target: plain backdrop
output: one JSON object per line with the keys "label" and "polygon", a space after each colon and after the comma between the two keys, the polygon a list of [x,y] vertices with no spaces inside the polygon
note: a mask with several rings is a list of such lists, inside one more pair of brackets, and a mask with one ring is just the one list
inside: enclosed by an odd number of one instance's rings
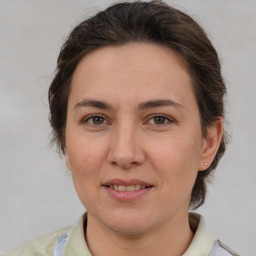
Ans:
{"label": "plain backdrop", "polygon": [[[63,0],[16,0],[8,1],[0,0],[0,144],[0,253],[33,238],[75,223],[81,214],[85,211],[78,199],[74,190],[71,177],[65,166],[64,160],[59,157],[53,148],[49,147],[50,129],[48,122],[48,113],[47,90],[53,76],[59,50],[69,32],[78,22],[104,8],[115,1]],[[256,233],[256,170],[255,166],[256,152],[256,36],[256,0],[171,0],[166,2],[190,14],[205,28],[220,55],[224,76],[228,90],[227,104],[226,108],[228,122],[227,126],[232,139],[225,155],[215,173],[215,181],[210,185],[206,204],[197,211],[204,215],[208,226],[220,239],[243,255],[255,255]]]}

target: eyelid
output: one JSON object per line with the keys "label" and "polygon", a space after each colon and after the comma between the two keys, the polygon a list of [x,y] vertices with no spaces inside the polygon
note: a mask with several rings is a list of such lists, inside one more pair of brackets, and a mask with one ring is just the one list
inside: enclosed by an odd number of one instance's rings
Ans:
{"label": "eyelid", "polygon": [[[88,123],[90,125],[95,126],[99,126],[101,125],[97,125],[91,124],[87,121],[91,119],[94,117],[100,117],[104,119],[104,121],[105,121],[109,124],[111,124],[108,120],[106,116],[102,114],[101,114],[93,113],[95,114],[91,114],[86,116],[82,118],[81,117],[80,123],[83,124]],[[106,124],[101,124],[104,125]]]}
{"label": "eyelid", "polygon": [[[97,126],[106,125],[106,123],[99,125],[97,125],[91,124],[87,121],[94,117],[100,117],[104,119],[104,122],[107,122],[108,125],[111,124],[111,123],[105,115],[103,114],[93,113],[95,114],[90,114],[86,116],[81,118],[80,123],[83,124],[87,123],[88,124],[93,126]],[[162,124],[151,124],[154,125],[161,126],[176,122],[175,119],[165,114],[157,113],[153,113],[155,114],[150,114],[147,118],[145,123],[149,123],[150,120],[156,117],[160,117],[164,118],[169,122]]]}
{"label": "eyelid", "polygon": [[165,118],[168,122],[169,123],[159,124],[154,124],[160,126],[161,126],[171,123],[175,122],[175,120],[169,116],[164,114],[159,114],[155,113],[157,114],[152,114],[147,118],[147,122],[149,122],[152,118],[159,117]]}

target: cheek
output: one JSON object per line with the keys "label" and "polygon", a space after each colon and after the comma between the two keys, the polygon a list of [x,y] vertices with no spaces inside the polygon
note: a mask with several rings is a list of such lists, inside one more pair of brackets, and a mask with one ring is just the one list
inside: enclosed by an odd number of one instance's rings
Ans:
{"label": "cheek", "polygon": [[74,177],[79,176],[89,176],[89,178],[96,176],[101,167],[101,166],[105,159],[106,151],[104,148],[104,143],[103,143],[96,139],[88,138],[85,136],[72,136],[72,138],[67,137],[67,155],[70,167],[71,172]]}
{"label": "cheek", "polygon": [[86,208],[91,206],[96,199],[98,192],[99,187],[101,187],[96,185],[100,183],[100,179],[102,166],[104,162],[105,156],[102,143],[96,143],[89,140],[91,139],[82,139],[80,136],[78,141],[73,137],[67,144],[68,160],[69,158],[70,168],[75,189],[80,200]]}
{"label": "cheek", "polygon": [[190,166],[192,169],[196,164],[200,158],[201,151],[200,140],[200,136],[198,140],[196,139],[190,139],[189,137],[185,138],[185,136],[175,137],[165,138],[162,140],[155,141],[155,140],[148,144],[148,148],[151,156],[154,160],[153,162],[159,166],[162,165],[169,165],[173,167],[177,166]]}
{"label": "cheek", "polygon": [[167,184],[169,186],[178,187],[182,188],[184,184],[184,186],[192,187],[198,170],[198,165],[200,158],[200,144],[196,140],[194,141],[182,138],[173,138],[167,139],[161,143],[157,144],[156,142],[152,143],[155,146],[148,147],[151,149],[149,158],[155,170],[157,170],[158,174],[161,178],[163,184]]}

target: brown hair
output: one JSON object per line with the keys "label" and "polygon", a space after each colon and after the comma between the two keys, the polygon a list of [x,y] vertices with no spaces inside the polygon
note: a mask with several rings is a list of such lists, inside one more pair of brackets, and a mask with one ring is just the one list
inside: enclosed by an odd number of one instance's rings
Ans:
{"label": "brown hair", "polygon": [[[98,13],[94,16],[84,21],[75,27],[64,44],[58,57],[56,74],[49,88],[50,121],[53,131],[53,135],[52,142],[56,142],[59,152],[64,153],[65,143],[65,129],[67,110],[67,106],[70,89],[70,85],[73,73],[81,59],[88,53],[96,49],[107,46],[119,46],[131,43],[140,42],[154,43],[168,47],[177,53],[182,58],[188,69],[192,78],[194,91],[199,109],[201,121],[202,133],[205,137],[207,127],[211,126],[220,117],[224,117],[223,97],[226,92],[226,90],[221,73],[221,69],[217,53],[203,29],[190,17],[184,13],[160,1],[143,2],[136,1],[131,3],[127,2],[118,3]],[[197,208],[204,203],[206,192],[206,184],[212,172],[216,167],[225,150],[226,139],[224,134],[217,153],[212,163],[206,171],[199,172],[192,191],[190,206]]]}

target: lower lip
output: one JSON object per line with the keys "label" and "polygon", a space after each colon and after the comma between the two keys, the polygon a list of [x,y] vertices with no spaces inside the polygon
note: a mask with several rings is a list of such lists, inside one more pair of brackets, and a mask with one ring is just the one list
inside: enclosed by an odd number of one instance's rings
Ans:
{"label": "lower lip", "polygon": [[112,189],[108,187],[103,186],[103,187],[108,193],[111,197],[117,200],[122,202],[126,202],[133,201],[139,198],[140,198],[145,195],[150,191],[151,191],[152,187],[148,187],[148,188],[131,191],[120,191]]}

